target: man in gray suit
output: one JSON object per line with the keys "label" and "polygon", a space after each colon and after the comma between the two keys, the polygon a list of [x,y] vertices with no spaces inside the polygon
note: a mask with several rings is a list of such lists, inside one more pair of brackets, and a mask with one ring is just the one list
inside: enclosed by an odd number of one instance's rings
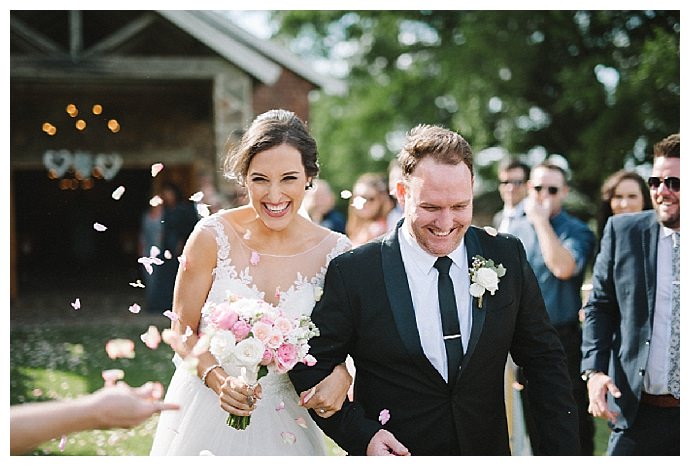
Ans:
{"label": "man in gray suit", "polygon": [[593,289],[585,309],[581,367],[584,379],[588,381],[589,412],[596,416],[608,419],[612,429],[608,450],[608,455],[680,455],[680,376],[679,372],[680,338],[679,322],[680,186],[680,136],[676,133],[655,144],[652,175],[648,181],[656,212],[648,211],[611,217],[606,225],[593,273]]}

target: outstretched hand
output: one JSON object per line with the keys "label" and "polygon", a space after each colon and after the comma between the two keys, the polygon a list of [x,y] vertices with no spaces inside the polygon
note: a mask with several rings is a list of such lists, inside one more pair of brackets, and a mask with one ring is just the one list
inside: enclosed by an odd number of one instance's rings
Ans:
{"label": "outstretched hand", "polygon": [[589,379],[587,384],[589,397],[589,403],[588,412],[596,417],[606,418],[613,423],[616,419],[619,413],[609,410],[606,398],[607,393],[611,393],[614,398],[620,398],[621,394],[620,390],[609,376],[603,373],[594,373]]}
{"label": "outstretched hand", "polygon": [[367,456],[411,456],[410,452],[403,444],[399,442],[391,432],[381,429],[374,435],[370,441],[366,451]]}
{"label": "outstretched hand", "polygon": [[175,404],[160,401],[163,390],[162,385],[157,382],[149,382],[139,387],[132,387],[123,382],[119,382],[114,386],[105,387],[94,393],[89,401],[94,407],[94,412],[98,414],[97,428],[130,428],[140,424],[151,416],[164,410],[176,410],[180,407]]}

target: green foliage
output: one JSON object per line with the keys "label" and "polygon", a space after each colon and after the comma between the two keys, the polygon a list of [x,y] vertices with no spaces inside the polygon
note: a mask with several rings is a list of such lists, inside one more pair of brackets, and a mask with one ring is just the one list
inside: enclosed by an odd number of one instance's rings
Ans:
{"label": "green foliage", "polygon": [[[350,88],[345,96],[321,95],[312,105],[311,126],[319,144],[324,176],[339,189],[350,188],[357,175],[365,171],[381,171],[399,150],[401,135],[418,123],[440,124],[458,131],[471,143],[475,154],[488,147],[499,146],[516,155],[526,156],[537,147],[547,155],[560,154],[569,162],[574,189],[594,206],[602,179],[625,165],[638,165],[651,160],[651,145],[667,135],[680,130],[680,15],[678,11],[366,11],[274,11],[273,18],[280,25],[278,38],[286,42],[304,44],[301,50],[336,63],[345,63],[349,72],[343,76]],[[491,175],[491,170],[482,170],[479,176]]]}

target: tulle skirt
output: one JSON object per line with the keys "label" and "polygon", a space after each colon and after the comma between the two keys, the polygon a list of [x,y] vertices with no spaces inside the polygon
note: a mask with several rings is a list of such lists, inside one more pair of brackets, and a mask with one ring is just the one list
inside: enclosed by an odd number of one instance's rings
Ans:
{"label": "tulle skirt", "polygon": [[178,366],[169,385],[165,401],[180,404],[180,411],[163,411],[160,416],[150,455],[209,455],[224,456],[228,455],[251,456],[295,455],[308,456],[326,454],[324,435],[303,407],[299,406],[299,398],[287,374],[270,373],[259,380],[264,393],[251,417],[251,422],[245,431],[236,430],[226,424],[228,413],[220,408],[218,397],[214,391],[204,386],[197,376]]}

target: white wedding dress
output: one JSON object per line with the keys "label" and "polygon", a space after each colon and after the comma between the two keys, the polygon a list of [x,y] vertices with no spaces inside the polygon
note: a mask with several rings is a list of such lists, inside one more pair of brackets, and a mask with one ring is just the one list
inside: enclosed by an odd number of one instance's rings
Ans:
{"label": "white wedding dress", "polygon": [[[236,430],[226,424],[228,413],[220,408],[218,394],[203,385],[196,373],[184,368],[180,357],[175,355],[173,359],[176,369],[167,390],[165,401],[180,404],[180,410],[161,412],[150,455],[282,455],[326,455],[324,435],[304,408],[299,405],[299,398],[287,374],[270,373],[259,380],[263,393],[251,417],[250,424],[245,431]],[[262,299],[280,307],[292,317],[310,314],[322,290],[327,265],[331,259],[350,248],[350,241],[340,233],[330,232],[317,244],[302,253],[290,256],[279,256],[260,254],[248,248],[240,235],[229,222],[223,218],[223,211],[200,220],[196,228],[214,235],[217,246],[217,262],[208,301],[219,302],[225,299],[228,292],[245,297]],[[259,290],[275,290],[271,297]],[[201,329],[207,324],[202,316]]]}

